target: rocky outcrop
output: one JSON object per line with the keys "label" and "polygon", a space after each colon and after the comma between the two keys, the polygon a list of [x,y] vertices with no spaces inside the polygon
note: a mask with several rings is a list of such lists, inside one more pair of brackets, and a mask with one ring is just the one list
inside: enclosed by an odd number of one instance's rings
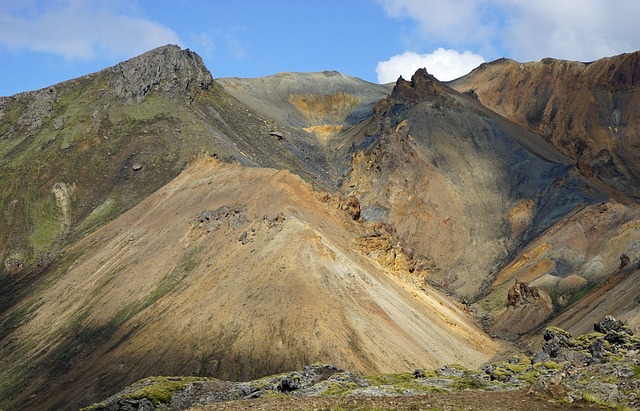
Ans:
{"label": "rocky outcrop", "polygon": [[633,332],[620,321],[608,315],[603,321],[594,324],[594,332],[574,338],[568,332],[556,327],[549,327],[545,330],[543,335],[545,342],[542,351],[533,358],[537,361],[543,361],[552,360],[558,362],[568,362],[570,366],[579,367],[602,363],[614,362],[629,355],[636,356],[640,350],[640,339],[633,336]]}
{"label": "rocky outcrop", "polygon": [[301,371],[296,371],[246,382],[228,382],[212,378],[196,377],[159,377],[144,379],[131,385],[121,392],[100,403],[84,408],[83,411],[149,410],[183,410],[199,405],[242,399],[253,399],[276,394],[292,396],[316,396],[328,391],[335,385],[365,387],[371,385],[358,375],[345,371],[332,365],[315,364],[304,367]]}
{"label": "rocky outcrop", "polygon": [[469,300],[474,299],[490,279],[484,273],[495,272],[510,254],[575,208],[604,197],[583,182],[563,164],[553,161],[563,161],[557,150],[537,136],[518,128],[481,106],[476,100],[456,92],[421,69],[416,72],[410,82],[399,78],[390,96],[375,105],[373,116],[364,132],[373,143],[365,149],[354,153],[350,174],[343,184],[343,192],[358,197],[364,221],[380,221],[394,226],[401,241],[419,257],[430,261],[432,268],[426,277],[430,283]]}
{"label": "rocky outcrop", "polygon": [[24,265],[22,261],[18,258],[13,257],[9,257],[5,259],[4,263],[5,271],[9,274],[15,274],[21,271],[24,267]]}
{"label": "rocky outcrop", "polygon": [[391,94],[391,98],[395,100],[403,103],[410,107],[427,100],[431,100],[434,107],[440,107],[448,101],[452,101],[442,86],[439,80],[427,72],[426,68],[419,68],[409,81],[399,77]]}
{"label": "rocky outcrop", "polygon": [[514,339],[535,329],[549,319],[553,312],[553,304],[547,291],[531,285],[526,282],[520,281],[516,279],[514,285],[509,288],[506,297],[506,306],[495,313],[489,322],[489,329],[492,334],[508,339]]}
{"label": "rocky outcrop", "polygon": [[626,254],[623,253],[620,257],[620,264],[618,268],[620,270],[621,270],[628,266],[631,262],[630,257]]}
{"label": "rocky outcrop", "polygon": [[[625,343],[607,338],[610,332],[626,327],[619,321],[608,317],[594,327],[608,331],[606,335],[598,333],[574,338],[564,330],[553,327],[545,329],[543,336],[546,342],[542,351],[532,356],[518,354],[501,361],[487,364],[479,370],[471,370],[459,365],[448,365],[435,369],[418,368],[413,373],[385,374],[363,377],[331,365],[315,364],[296,371],[245,382],[230,382],[213,379],[193,377],[163,377],[141,380],[103,402],[84,409],[86,411],[111,411],[134,404],[144,410],[180,410],[195,406],[240,399],[248,400],[276,395],[286,398],[313,397],[366,397],[413,396],[437,392],[458,393],[462,391],[489,392],[523,390],[530,395],[539,395],[549,401],[588,406],[592,404],[604,407],[639,409],[640,405],[640,381],[637,377],[640,364],[640,340],[630,337]],[[252,407],[251,402],[246,402],[245,407]]]}
{"label": "rocky outcrop", "polygon": [[350,195],[344,195],[340,193],[336,193],[332,195],[325,193],[321,193],[319,197],[321,201],[325,202],[346,213],[352,220],[357,221],[361,218],[361,209],[360,204],[356,196]]}
{"label": "rocky outcrop", "polygon": [[109,88],[102,91],[106,93],[111,93],[124,104],[137,104],[143,101],[150,92],[160,92],[174,98],[185,98],[190,101],[200,92],[207,90],[212,86],[213,80],[212,76],[199,55],[187,49],[183,50],[175,45],[167,45],[150,51],[107,69],[106,72],[113,76],[113,82]]}
{"label": "rocky outcrop", "polygon": [[224,223],[231,228],[237,228],[246,224],[251,220],[250,216],[246,215],[246,206],[231,206],[225,205],[213,210],[204,210],[198,215],[197,220],[198,227],[208,233],[218,230]]}
{"label": "rocky outcrop", "polygon": [[537,302],[541,299],[540,290],[536,287],[531,287],[527,282],[521,282],[516,279],[515,284],[509,289],[507,298],[508,300],[507,306],[514,306]]}
{"label": "rocky outcrop", "polygon": [[391,225],[379,222],[364,223],[367,231],[364,235],[358,238],[354,241],[356,248],[366,255],[373,259],[381,265],[396,274],[409,274],[419,281],[424,281],[425,270],[427,265],[427,262],[415,256],[411,250],[403,247],[402,243],[397,237],[395,229]]}
{"label": "rocky outcrop", "polygon": [[594,323],[594,331],[599,333],[606,334],[610,332],[623,333],[632,336],[634,335],[633,331],[628,327],[620,320],[618,320],[611,316],[607,316],[600,322]]}

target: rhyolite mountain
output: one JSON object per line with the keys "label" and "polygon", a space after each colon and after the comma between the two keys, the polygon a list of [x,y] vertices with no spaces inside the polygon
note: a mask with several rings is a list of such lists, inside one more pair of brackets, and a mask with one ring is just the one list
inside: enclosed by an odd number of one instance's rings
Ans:
{"label": "rhyolite mountain", "polygon": [[39,90],[0,98],[0,256],[4,262],[0,276],[0,406],[9,409],[76,409],[104,398],[147,375],[207,375],[240,381],[298,368],[317,361],[363,373],[390,372],[455,363],[474,368],[519,344],[535,345],[529,337],[551,322],[580,334],[608,313],[638,329],[640,235],[636,184],[638,123],[635,80],[639,75],[634,53],[587,64],[552,60],[522,64],[504,60],[486,64],[459,80],[443,84],[422,68],[409,80],[399,79],[395,85],[377,85],[334,72],[278,74],[258,79],[213,79],[197,53],[166,45],[105,70]]}

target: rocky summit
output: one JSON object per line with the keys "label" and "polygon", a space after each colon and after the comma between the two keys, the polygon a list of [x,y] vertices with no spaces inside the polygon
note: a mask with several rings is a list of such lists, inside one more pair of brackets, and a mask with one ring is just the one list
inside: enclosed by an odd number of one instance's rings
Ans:
{"label": "rocky summit", "polygon": [[0,98],[0,358],[0,407],[5,410],[150,409],[186,409],[193,406],[278,408],[301,401],[300,407],[440,408],[473,400],[479,409],[518,399],[533,409],[638,407],[638,333],[640,329],[640,216],[638,178],[637,52],[586,63],[552,60],[524,64],[504,59],[484,64],[463,78],[444,84],[424,70],[389,85],[374,84],[336,72],[282,73],[256,79],[214,78],[195,52],[170,45],[155,49],[105,70],[38,90]]}

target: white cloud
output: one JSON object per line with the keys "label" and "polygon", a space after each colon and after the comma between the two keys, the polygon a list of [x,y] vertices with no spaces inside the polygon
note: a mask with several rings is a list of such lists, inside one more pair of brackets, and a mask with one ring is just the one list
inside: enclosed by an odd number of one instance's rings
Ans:
{"label": "white cloud", "polygon": [[4,10],[0,17],[0,44],[12,50],[27,50],[57,54],[69,59],[91,60],[98,56],[117,57],[129,57],[139,54],[152,48],[170,43],[179,44],[178,36],[170,29],[158,23],[142,17],[126,15],[132,8],[123,8],[121,3],[117,1],[101,2],[69,0],[57,2],[52,2],[42,9],[33,8],[26,10]]}
{"label": "white cloud", "polygon": [[498,20],[491,0],[378,0],[390,17],[401,19],[407,18],[415,20],[418,24],[418,34],[427,39],[446,39],[449,44],[455,46],[473,44],[482,44],[495,35]]}
{"label": "white cloud", "polygon": [[544,57],[586,61],[640,49],[640,10],[637,0],[537,0],[533,1],[513,0],[377,0],[391,18],[415,20],[417,29],[414,35],[422,42],[434,47],[441,46],[471,50],[492,58],[505,56],[519,60],[538,60]]}
{"label": "white cloud", "polygon": [[393,56],[388,60],[379,62],[376,68],[377,78],[380,83],[387,83],[396,81],[400,75],[406,79],[410,79],[417,69],[425,67],[430,74],[442,81],[448,81],[459,77],[466,74],[485,61],[483,57],[477,54],[467,51],[461,53],[455,50],[447,50],[440,48],[429,54],[419,54],[411,52],[406,52],[400,55]]}
{"label": "white cloud", "polygon": [[531,2],[521,2],[514,0],[502,0],[514,6],[514,12],[504,27],[503,36],[505,49],[509,51],[512,57],[521,60],[536,60],[547,57],[586,61],[640,49],[640,33],[637,22],[640,18],[640,8],[635,0],[619,0],[615,2],[603,0],[539,0]]}

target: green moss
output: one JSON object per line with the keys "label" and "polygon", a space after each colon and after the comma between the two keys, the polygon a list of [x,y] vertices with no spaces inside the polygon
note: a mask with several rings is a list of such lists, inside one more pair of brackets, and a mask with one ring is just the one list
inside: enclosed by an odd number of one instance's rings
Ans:
{"label": "green moss", "polygon": [[559,363],[551,361],[546,361],[548,362],[543,362],[544,367],[551,370],[560,370],[564,369],[565,364],[563,363]]}
{"label": "green moss", "polygon": [[[0,121],[0,135],[7,135],[10,131],[14,130],[17,122],[26,106],[26,102],[21,99],[15,99],[6,107],[5,107],[3,115]],[[0,154],[4,154],[2,150],[0,150]],[[3,140],[3,142],[9,140],[9,139]]]}
{"label": "green moss", "polygon": [[510,361],[511,363],[518,364],[527,365],[531,365],[531,360],[528,356],[521,354],[520,354],[512,356]]}
{"label": "green moss", "polygon": [[[369,383],[374,386],[395,385],[401,384],[414,383],[416,379],[412,373],[398,373],[396,374],[383,374],[367,377],[364,379]],[[437,377],[436,371],[431,370],[424,370],[425,377],[429,378],[433,378]]]}
{"label": "green moss", "polygon": [[182,389],[192,382],[206,380],[206,378],[200,377],[151,377],[140,382],[143,384],[150,384],[130,394],[123,395],[125,398],[134,399],[139,399],[146,398],[156,405],[163,403],[164,404],[168,404],[171,400],[173,393]]}
{"label": "green moss", "polygon": [[457,370],[462,371],[466,373],[470,373],[471,371],[467,368],[459,364],[454,364],[456,363],[448,365],[449,368],[452,368]]}
{"label": "green moss", "polygon": [[348,394],[358,387],[357,384],[350,382],[344,382],[329,381],[327,384],[327,388],[322,392],[321,396],[343,396]]}
{"label": "green moss", "polygon": [[574,303],[591,292],[597,285],[598,284],[594,283],[590,282],[583,288],[571,295],[567,304],[567,306],[568,306]]}
{"label": "green moss", "polygon": [[451,377],[453,380],[452,388],[456,390],[470,390],[483,389],[490,385],[488,382],[477,378],[463,377]]}
{"label": "green moss", "polygon": [[[594,340],[599,339],[604,341],[604,336],[606,335],[596,332],[591,332],[593,333],[584,334],[570,340],[569,345],[574,348],[582,349],[583,350],[587,350]],[[605,349],[610,349],[610,345],[606,341]]]}
{"label": "green moss", "polygon": [[107,405],[104,403],[97,403],[87,407],[81,408],[80,411],[94,411],[106,408]]}
{"label": "green moss", "polygon": [[602,406],[608,407],[608,404],[604,401],[589,393],[585,391],[585,392],[582,393],[582,399],[587,402],[596,404]]}
{"label": "green moss", "polygon": [[530,368],[529,364],[516,364],[506,363],[505,366],[507,369],[514,373],[521,374],[519,373],[523,373],[526,371]]}
{"label": "green moss", "polygon": [[549,326],[545,329],[559,335],[561,335],[567,338],[568,339],[572,339],[572,337],[570,333],[563,329],[555,326]]}
{"label": "green moss", "polygon": [[623,362],[627,360],[626,356],[626,352],[621,352],[624,350],[620,349],[618,353],[619,355],[609,353],[608,352],[606,356],[610,362]]}
{"label": "green moss", "polygon": [[538,376],[541,374],[536,371],[529,371],[515,377],[516,379],[524,381],[530,384],[534,384],[538,380]]}
{"label": "green moss", "polygon": [[265,389],[274,390],[275,388],[275,382],[274,384],[275,377],[273,376],[269,376],[267,377],[261,378],[256,380],[250,381],[250,387],[253,389],[257,390],[261,390]]}
{"label": "green moss", "polygon": [[551,370],[560,370],[564,369],[565,364],[563,363],[559,363],[552,361],[547,361],[543,362],[534,364],[534,370],[539,371],[544,370],[542,369]]}
{"label": "green moss", "polygon": [[511,283],[502,285],[487,296],[483,299],[478,302],[479,305],[482,310],[491,313],[501,310],[507,305],[507,301],[506,296],[511,285]]}
{"label": "green moss", "polygon": [[30,190],[25,199],[25,210],[29,215],[29,224],[31,228],[29,236],[29,243],[33,248],[36,255],[40,255],[44,252],[51,250],[53,244],[61,233],[61,214],[56,204],[55,197],[50,191],[46,192],[42,198],[35,190]]}
{"label": "green moss", "polygon": [[116,209],[117,201],[115,196],[110,196],[101,204],[92,211],[85,219],[82,223],[77,226],[76,231],[84,231],[90,228],[97,226],[106,221],[113,213]]}
{"label": "green moss", "polygon": [[498,367],[496,368],[495,368],[491,374],[492,376],[493,377],[499,381],[505,382],[509,380],[513,374],[512,372],[503,368]]}

